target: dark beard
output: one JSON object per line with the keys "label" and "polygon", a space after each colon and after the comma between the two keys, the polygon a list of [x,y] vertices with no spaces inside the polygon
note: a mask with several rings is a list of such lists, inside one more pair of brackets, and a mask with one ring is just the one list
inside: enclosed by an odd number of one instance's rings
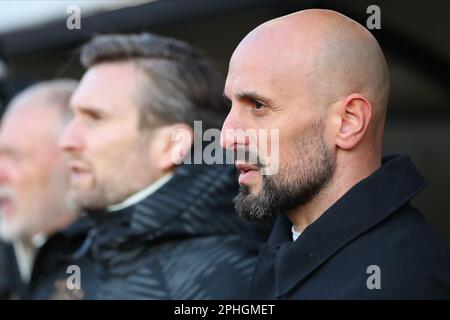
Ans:
{"label": "dark beard", "polygon": [[308,134],[300,141],[298,145],[296,158],[298,162],[294,164],[290,163],[283,168],[280,167],[278,173],[270,176],[266,175],[262,175],[262,182],[261,191],[257,194],[251,194],[249,188],[244,185],[241,186],[239,194],[234,198],[235,208],[239,215],[247,219],[259,221],[269,219],[309,202],[318,194],[329,181],[333,175],[334,171],[334,159],[332,154],[325,143],[322,137],[323,128],[321,122],[313,125]]}

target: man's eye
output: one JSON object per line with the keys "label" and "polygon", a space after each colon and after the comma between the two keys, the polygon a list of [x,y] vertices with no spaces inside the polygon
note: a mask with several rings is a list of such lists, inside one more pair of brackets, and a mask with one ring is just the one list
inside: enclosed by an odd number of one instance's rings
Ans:
{"label": "man's eye", "polygon": [[86,112],[85,115],[89,118],[93,120],[100,120],[101,118],[101,117],[98,113],[94,112]]}
{"label": "man's eye", "polygon": [[265,105],[259,102],[255,101],[253,104],[255,110],[261,110],[265,108]]}

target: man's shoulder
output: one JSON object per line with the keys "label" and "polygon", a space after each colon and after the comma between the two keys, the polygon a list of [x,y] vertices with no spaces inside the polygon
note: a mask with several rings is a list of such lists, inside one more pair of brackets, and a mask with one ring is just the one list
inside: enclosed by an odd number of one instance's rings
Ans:
{"label": "man's shoulder", "polygon": [[327,297],[346,299],[407,299],[450,298],[450,249],[437,235],[421,213],[407,204],[381,222],[349,242],[326,261],[306,283],[292,297],[320,298]]}
{"label": "man's shoulder", "polygon": [[389,217],[367,232],[362,238],[368,241],[373,241],[381,245],[379,249],[390,247],[390,252],[405,251],[415,254],[417,258],[423,258],[427,255],[433,255],[439,252],[450,258],[450,251],[449,247],[439,236],[420,211],[408,203],[398,209]]}
{"label": "man's shoulder", "polygon": [[255,266],[258,252],[253,248],[247,246],[241,238],[235,235],[216,235],[214,236],[196,237],[175,241],[169,241],[157,247],[149,248],[145,258],[146,262],[142,264],[138,272],[149,275],[159,283],[163,283],[169,297],[180,299],[238,299],[246,298],[251,275]]}
{"label": "man's shoulder", "polygon": [[388,218],[349,243],[335,258],[335,261],[329,266],[344,265],[359,270],[359,274],[363,280],[376,273],[380,275],[382,290],[375,290],[363,291],[371,295],[367,297],[392,298],[420,298],[445,297],[450,298],[450,250],[448,246],[436,233],[420,211],[406,204]]}
{"label": "man's shoulder", "polygon": [[183,265],[207,265],[227,263],[232,263],[235,261],[242,261],[246,259],[256,260],[258,254],[259,242],[250,243],[238,235],[229,234],[217,235],[199,236],[181,240],[168,242],[162,245],[157,254],[159,256],[164,256],[166,261],[173,260],[172,266]]}

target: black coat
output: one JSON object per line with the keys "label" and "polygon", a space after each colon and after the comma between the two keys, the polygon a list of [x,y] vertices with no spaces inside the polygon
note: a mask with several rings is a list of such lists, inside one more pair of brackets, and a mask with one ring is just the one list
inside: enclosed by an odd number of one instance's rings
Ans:
{"label": "black coat", "polygon": [[14,262],[14,254],[11,245],[5,243],[0,240],[0,299],[7,299],[11,297],[13,293],[14,289],[13,290],[16,275],[15,271],[16,273]]}
{"label": "black coat", "polygon": [[385,158],[383,166],[370,176],[357,184],[312,224],[306,228],[297,240],[293,243],[291,232],[292,223],[283,215],[278,217],[267,245],[262,247],[258,263],[253,276],[250,297],[259,299],[450,299],[450,251],[447,245],[439,239],[421,213],[410,205],[409,200],[425,187],[424,180],[407,156]]}
{"label": "black coat", "polygon": [[85,218],[81,218],[64,230],[51,236],[43,246],[39,250],[35,260],[29,284],[24,287],[21,299],[27,299],[40,300],[44,299],[61,300],[79,300],[85,298],[85,292],[81,289],[71,289],[68,285],[70,278],[74,273],[69,267],[74,266],[78,267],[80,271],[80,287],[86,289],[95,284],[93,280],[94,271],[94,267],[89,259],[85,256],[75,259],[71,256],[74,251],[77,250],[86,238],[89,226]]}
{"label": "black coat", "polygon": [[254,269],[260,244],[267,239],[271,227],[250,223],[239,217],[235,212],[232,200],[236,194],[238,185],[233,167],[216,165],[183,165],[178,167],[172,179],[151,195],[133,207],[117,212],[91,212],[88,216],[95,222],[87,241],[91,243],[88,255],[96,269],[95,290],[86,293],[86,299],[242,299],[247,297],[251,275]]}
{"label": "black coat", "polygon": [[8,285],[6,295],[2,298],[15,299],[34,299],[38,300],[45,299],[82,299],[84,294],[81,290],[73,289],[69,289],[67,281],[73,273],[68,266],[75,265],[85,272],[80,278],[80,282],[81,287],[88,287],[92,282],[90,278],[93,273],[93,267],[86,256],[76,260],[69,256],[83,243],[89,229],[89,226],[84,219],[80,219],[65,229],[50,236],[42,247],[38,249],[34,262],[29,283],[24,283],[21,278],[18,268],[16,257],[11,245],[6,252],[6,258],[4,272],[0,275]]}

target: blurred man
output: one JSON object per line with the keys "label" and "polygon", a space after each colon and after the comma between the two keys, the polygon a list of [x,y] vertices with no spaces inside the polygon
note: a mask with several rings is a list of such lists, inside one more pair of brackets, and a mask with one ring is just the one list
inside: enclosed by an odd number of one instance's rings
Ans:
{"label": "blurred man", "polygon": [[[70,103],[75,116],[61,136],[60,145],[70,157],[70,199],[87,212],[95,224],[86,243],[98,272],[97,290],[87,295],[89,299],[225,299],[246,297],[247,289],[259,246],[255,227],[235,216],[232,201],[237,191],[233,166],[176,164],[192,151],[194,134],[193,120],[201,120],[204,129],[220,128],[227,111],[222,94],[223,82],[204,55],[186,43],[172,39],[148,34],[134,35],[113,35],[96,37],[82,48],[81,61],[87,70]],[[180,139],[176,138],[178,132],[189,133]]]}
{"label": "blurred man", "polygon": [[[241,189],[235,203],[237,211],[244,217],[259,220],[279,214],[267,246],[263,248],[252,280],[251,297],[279,299],[450,298],[450,255],[448,247],[437,237],[422,215],[408,203],[424,186],[424,180],[407,156],[395,156],[381,159],[383,130],[389,91],[388,68],[381,49],[372,35],[358,23],[336,12],[325,10],[306,10],[264,23],[246,36],[238,46],[230,61],[225,93],[233,105],[222,127],[222,145],[232,150],[245,149],[249,154],[236,160],[236,165],[241,173],[239,179]],[[279,171],[273,175],[262,175],[262,169],[270,163],[259,155],[260,144],[252,145],[232,134],[236,129],[262,129],[279,131]],[[249,164],[246,158],[256,152],[259,159],[256,164]],[[273,148],[276,141],[270,141],[268,148]]]}
{"label": "blurred man", "polygon": [[[40,83],[30,87],[14,98],[7,108],[2,120],[0,130],[0,236],[3,241],[12,243],[18,274],[12,293],[14,297],[35,298],[57,298],[64,292],[67,275],[66,268],[70,263],[60,259],[60,254],[73,252],[85,235],[66,229],[77,217],[77,211],[65,201],[69,180],[66,160],[58,146],[59,135],[69,119],[70,111],[68,104],[71,95],[77,86],[77,82],[73,80],[55,80]],[[71,292],[76,296],[81,293]],[[60,283],[64,284],[62,289]]]}

